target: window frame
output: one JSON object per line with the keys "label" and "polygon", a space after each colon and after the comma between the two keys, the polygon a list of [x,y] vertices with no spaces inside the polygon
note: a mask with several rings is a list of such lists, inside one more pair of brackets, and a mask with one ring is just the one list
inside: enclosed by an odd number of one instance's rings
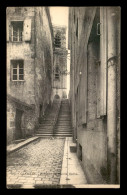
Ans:
{"label": "window frame", "polygon": [[[11,74],[11,80],[14,81],[20,81],[20,82],[24,81],[24,64],[24,60],[11,60],[11,71],[12,69]],[[15,78],[12,76],[17,75],[17,79],[16,80],[12,78]],[[14,70],[18,70],[16,72],[18,73],[14,73],[13,69]],[[23,78],[23,79],[19,79],[22,74]],[[23,70],[23,72],[21,75],[20,70]],[[20,63],[22,62],[22,67],[20,67],[21,64]],[[14,67],[14,62],[16,65],[16,67]]]}
{"label": "window frame", "polygon": [[55,36],[55,38],[54,43],[56,48],[61,48],[61,34],[57,32]]}
{"label": "window frame", "polygon": [[60,72],[58,64],[55,68],[55,80],[60,80]]}
{"label": "window frame", "polygon": [[[11,31],[10,34],[9,38],[10,36],[10,41],[13,42],[18,43],[23,42],[24,38],[23,40],[24,25],[24,20],[11,20],[10,22],[11,26],[10,24]],[[21,30],[22,35],[20,37],[19,33],[20,33],[19,27],[16,29],[19,29],[15,32],[19,35],[17,35],[17,40],[18,41],[14,40],[14,24],[12,23],[17,23],[20,22],[21,23],[22,21],[22,32]],[[20,39],[21,37],[21,41]]]}
{"label": "window frame", "polygon": [[55,73],[55,80],[60,80],[60,76],[59,73]]}

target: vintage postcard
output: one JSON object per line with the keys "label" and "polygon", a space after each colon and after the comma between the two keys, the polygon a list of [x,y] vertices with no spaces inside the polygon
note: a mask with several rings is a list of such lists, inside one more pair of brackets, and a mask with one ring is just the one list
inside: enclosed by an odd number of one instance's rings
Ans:
{"label": "vintage postcard", "polygon": [[7,58],[6,62],[7,72],[7,153],[6,180],[6,187],[9,189],[32,189],[55,188],[120,188],[120,40],[121,8],[116,6],[66,7],[50,6],[30,7],[7,7],[6,12],[6,42]]}

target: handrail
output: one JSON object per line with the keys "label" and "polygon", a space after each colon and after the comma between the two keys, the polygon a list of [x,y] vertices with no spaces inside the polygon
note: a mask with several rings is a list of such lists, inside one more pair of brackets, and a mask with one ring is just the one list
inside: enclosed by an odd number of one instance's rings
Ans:
{"label": "handrail", "polygon": [[[60,111],[61,101],[60,100],[55,102],[54,100],[52,107],[52,115],[51,113],[52,117],[52,121],[51,121],[53,136],[54,134],[54,128],[58,119],[59,111]],[[45,118],[49,116],[45,116],[43,119],[44,122],[44,118]]]}
{"label": "handrail", "polygon": [[57,122],[60,109],[61,105],[61,101],[60,101],[57,106],[56,114],[54,119],[53,128],[53,136],[54,134],[54,128]]}

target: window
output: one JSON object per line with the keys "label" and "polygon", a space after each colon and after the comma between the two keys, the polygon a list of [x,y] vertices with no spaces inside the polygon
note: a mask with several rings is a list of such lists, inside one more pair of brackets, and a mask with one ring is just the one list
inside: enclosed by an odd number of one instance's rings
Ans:
{"label": "window", "polygon": [[11,24],[11,41],[18,42],[24,41],[23,40],[23,21],[12,21]]}
{"label": "window", "polygon": [[59,67],[57,65],[55,72],[55,79],[59,79]]}
{"label": "window", "polygon": [[16,43],[22,43],[23,41],[28,42],[30,42],[32,37],[31,28],[32,20],[29,18],[27,18],[23,21],[24,20],[20,21],[12,21],[14,20],[10,21],[11,20],[7,19],[7,39],[8,43],[10,41]]}
{"label": "window", "polygon": [[55,79],[59,79],[59,74],[56,73],[55,75]]}
{"label": "window", "polygon": [[12,80],[17,81],[24,80],[24,67],[23,60],[13,60],[11,61],[12,69]]}
{"label": "window", "polygon": [[76,30],[76,35],[78,39],[78,17],[77,19],[77,23]]}
{"label": "window", "polygon": [[61,41],[60,32],[57,32],[56,36],[55,37],[55,47],[56,47],[60,48],[61,46]]}

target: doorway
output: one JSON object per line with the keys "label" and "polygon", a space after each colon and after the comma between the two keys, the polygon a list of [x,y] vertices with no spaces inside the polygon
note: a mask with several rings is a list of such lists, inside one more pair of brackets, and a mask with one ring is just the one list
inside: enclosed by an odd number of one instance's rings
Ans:
{"label": "doorway", "polygon": [[16,118],[15,123],[16,121],[15,127],[16,125],[15,137],[16,141],[18,139],[22,139],[23,135],[22,134],[22,129],[21,125],[22,121],[22,117],[23,111],[18,109],[16,109]]}

